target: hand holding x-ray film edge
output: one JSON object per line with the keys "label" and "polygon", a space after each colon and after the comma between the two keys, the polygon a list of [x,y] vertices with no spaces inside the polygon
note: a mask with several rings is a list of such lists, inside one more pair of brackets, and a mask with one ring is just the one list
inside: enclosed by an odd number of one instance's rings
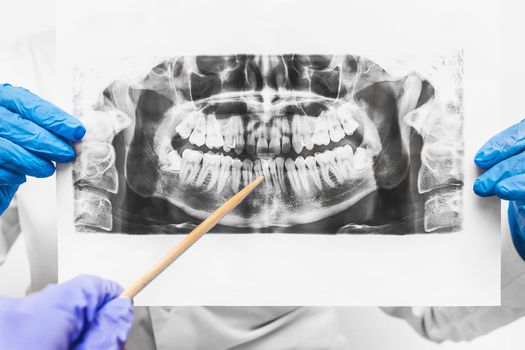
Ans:
{"label": "hand holding x-ray film edge", "polygon": [[264,176],[260,176],[227,201],[193,230],[174,248],[164,257],[149,271],[139,279],[131,286],[121,293],[121,297],[132,299],[144,288],[159,275],[199,239],[216,225],[219,221],[239,204],[264,180]]}

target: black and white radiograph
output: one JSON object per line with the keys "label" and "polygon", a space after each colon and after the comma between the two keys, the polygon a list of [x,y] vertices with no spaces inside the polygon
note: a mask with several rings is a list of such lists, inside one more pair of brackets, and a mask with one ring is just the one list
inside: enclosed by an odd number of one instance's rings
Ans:
{"label": "black and white radiograph", "polygon": [[[410,74],[396,76],[367,57],[348,55],[259,55],[181,56],[156,59],[148,68],[105,79],[90,101],[82,80],[93,71],[79,69],[75,71],[75,112],[88,129],[84,141],[76,146],[78,155],[73,168],[75,192],[75,224],[79,232],[99,232],[137,234],[168,234],[187,233],[225,201],[257,176],[264,175],[266,180],[251,196],[217,226],[214,233],[396,234],[457,232],[462,228],[463,145],[463,111],[461,77],[461,56],[459,52],[450,62],[434,67],[435,75],[415,69]],[[444,66],[451,66],[453,74],[439,75]]]}

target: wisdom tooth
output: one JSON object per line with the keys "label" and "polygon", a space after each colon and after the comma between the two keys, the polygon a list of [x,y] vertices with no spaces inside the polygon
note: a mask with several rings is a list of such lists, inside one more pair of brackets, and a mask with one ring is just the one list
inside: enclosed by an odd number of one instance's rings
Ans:
{"label": "wisdom tooth", "polygon": [[303,188],[304,189],[308,192],[310,188],[307,177],[307,170],[305,160],[302,156],[300,156],[296,158],[295,162],[296,168],[297,166],[298,171],[297,171],[300,182]]}
{"label": "wisdom tooth", "polygon": [[230,156],[222,156],[220,160],[220,173],[217,185],[217,189],[218,193],[221,193],[225,186],[228,179],[228,175],[229,175],[233,160]]}
{"label": "wisdom tooth", "polygon": [[200,169],[200,163],[203,157],[202,153],[189,149],[185,149],[182,155],[181,171],[180,174],[181,182],[186,183],[193,183]]}
{"label": "wisdom tooth", "polygon": [[177,151],[173,150],[167,154],[167,158],[168,168],[171,170],[175,171],[179,171],[181,167],[182,158],[181,157],[178,153]]}
{"label": "wisdom tooth", "polygon": [[294,151],[298,154],[300,154],[303,148],[302,142],[301,139],[302,130],[300,117],[302,117],[298,115],[294,115],[292,121],[292,144]]}
{"label": "wisdom tooth", "polygon": [[231,176],[232,188],[233,192],[238,192],[240,187],[241,174],[241,170],[242,164],[240,160],[236,158],[234,158],[232,164],[232,172]]}
{"label": "wisdom tooth", "polygon": [[348,104],[341,106],[337,111],[337,118],[341,124],[345,133],[348,135],[352,135],[356,131],[359,126],[359,124],[353,117],[354,112],[359,112],[356,109]]}
{"label": "wisdom tooth", "polygon": [[200,147],[200,146],[204,145],[205,141],[206,123],[206,119],[204,115],[200,114],[196,117],[196,118],[193,131],[190,136],[189,139],[190,142]]}
{"label": "wisdom tooth", "polygon": [[320,145],[328,145],[330,141],[330,139],[328,129],[326,113],[322,112],[316,120],[315,123],[315,129],[312,138],[312,140],[315,144]]}
{"label": "wisdom tooth", "polygon": [[187,139],[190,135],[194,128],[195,122],[195,117],[196,119],[195,113],[194,113],[187,116],[176,126],[175,131],[180,135],[182,139]]}
{"label": "wisdom tooth", "polygon": [[335,114],[335,111],[331,110],[327,112],[327,118],[329,129],[330,139],[334,142],[339,142],[344,136],[344,132]]}
{"label": "wisdom tooth", "polygon": [[249,159],[245,158],[242,164],[242,174],[243,180],[245,185],[247,185],[253,181],[253,162]]}
{"label": "wisdom tooth", "polygon": [[220,159],[220,155],[215,155],[211,153],[206,153],[203,157],[203,163],[201,171],[195,183],[196,186],[202,186],[204,182],[210,175],[210,179],[206,187],[209,191],[215,184],[219,176]]}
{"label": "wisdom tooth", "polygon": [[312,156],[307,156],[305,160],[306,165],[309,172],[309,174],[317,188],[320,190],[322,189],[322,184],[318,169],[315,158]]}
{"label": "wisdom tooth", "polygon": [[371,166],[371,158],[367,150],[361,147],[358,147],[355,152],[353,159],[353,167],[357,170],[359,171]]}
{"label": "wisdom tooth", "polygon": [[224,144],[224,140],[222,135],[219,130],[220,130],[220,126],[214,115],[208,115],[206,125],[206,146],[211,149],[214,148],[221,148]]}
{"label": "wisdom tooth", "polygon": [[293,190],[296,192],[300,192],[301,188],[300,181],[297,173],[297,169],[296,169],[294,160],[287,158],[285,162],[286,171],[288,178]]}

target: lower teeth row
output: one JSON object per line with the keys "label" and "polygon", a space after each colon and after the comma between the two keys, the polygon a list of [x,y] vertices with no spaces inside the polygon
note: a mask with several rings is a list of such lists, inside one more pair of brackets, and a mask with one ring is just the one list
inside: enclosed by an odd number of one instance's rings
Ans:
{"label": "lower teeth row", "polygon": [[358,147],[354,153],[352,147],[347,145],[303,158],[302,155],[294,159],[278,157],[273,159],[257,159],[253,161],[249,159],[242,160],[209,152],[205,153],[190,149],[185,149],[181,157],[175,149],[169,152],[161,165],[161,169],[173,173],[178,173],[179,179],[181,183],[198,187],[205,187],[208,191],[213,189],[220,193],[230,186],[232,191],[236,192],[259,176],[264,176],[263,188],[280,192],[285,192],[289,186],[296,193],[310,193],[317,190],[322,190],[324,185],[333,188],[349,180],[355,180],[361,170],[371,167],[373,158],[365,148]]}

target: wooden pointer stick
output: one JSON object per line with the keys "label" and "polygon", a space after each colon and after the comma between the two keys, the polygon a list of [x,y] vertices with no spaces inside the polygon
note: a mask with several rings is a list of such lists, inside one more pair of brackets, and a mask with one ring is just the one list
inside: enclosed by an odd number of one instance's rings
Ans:
{"label": "wooden pointer stick", "polygon": [[191,232],[174,248],[151,269],[144,275],[140,278],[132,285],[121,293],[120,297],[132,299],[144,288],[168,267],[201,237],[215,226],[221,219],[243,201],[264,178],[263,176],[260,176],[227,201],[200,224]]}

